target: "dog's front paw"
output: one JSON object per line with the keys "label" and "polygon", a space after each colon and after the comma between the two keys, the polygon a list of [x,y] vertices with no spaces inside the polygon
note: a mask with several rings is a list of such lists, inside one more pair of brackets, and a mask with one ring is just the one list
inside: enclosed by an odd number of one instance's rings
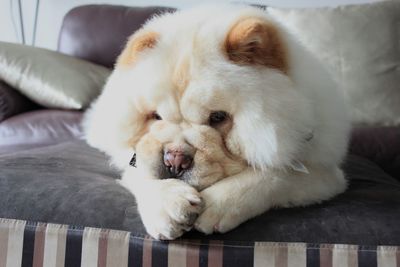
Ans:
{"label": "dog's front paw", "polygon": [[[157,191],[158,196],[148,200],[139,207],[142,219],[148,233],[154,238],[164,240],[172,240],[182,235],[185,231],[189,231],[192,227],[202,209],[202,202],[200,194],[192,187],[181,181],[172,179],[168,179],[160,182],[160,186]],[[150,204],[146,202],[151,201]]]}
{"label": "dog's front paw", "polygon": [[244,215],[241,211],[239,207],[235,207],[236,205],[232,202],[228,196],[224,194],[220,194],[211,188],[208,188],[201,192],[201,194],[205,207],[202,213],[199,217],[195,223],[195,229],[206,234],[210,234],[214,232],[224,233],[230,231],[244,221],[245,221]]}

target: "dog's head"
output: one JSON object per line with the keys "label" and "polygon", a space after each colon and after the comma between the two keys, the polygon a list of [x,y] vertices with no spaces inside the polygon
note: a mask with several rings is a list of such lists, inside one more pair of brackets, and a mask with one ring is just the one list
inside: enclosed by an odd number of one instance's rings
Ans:
{"label": "dog's head", "polygon": [[290,59],[284,37],[275,23],[267,19],[262,11],[249,7],[231,7],[232,10],[201,8],[164,15],[152,19],[130,38],[124,50],[117,60],[116,66],[102,94],[89,112],[86,122],[86,130],[89,143],[110,154],[116,166],[127,167],[132,155],[136,152],[137,166],[142,174],[161,179],[168,178],[181,178],[200,190],[223,178],[240,172],[249,167],[262,169],[286,167],[301,151],[305,140],[310,133],[311,111],[305,97],[296,89],[290,77]]}

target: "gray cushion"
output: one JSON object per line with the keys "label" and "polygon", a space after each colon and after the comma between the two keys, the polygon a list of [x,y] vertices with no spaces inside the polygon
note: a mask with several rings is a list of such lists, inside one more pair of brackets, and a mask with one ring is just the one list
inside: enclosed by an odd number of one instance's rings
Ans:
{"label": "gray cushion", "polygon": [[[143,236],[145,231],[136,210],[135,198],[124,188],[115,181],[119,174],[109,166],[105,155],[89,147],[80,140],[47,147],[0,156],[0,217],[78,225],[128,230]],[[354,156],[349,156],[345,165],[347,176],[350,181],[350,187],[347,192],[325,203],[304,208],[279,209],[270,211],[245,223],[231,232],[221,235],[216,234],[208,236],[193,231],[186,234],[183,238],[255,241],[272,241],[322,243],[344,243],[370,245],[400,245],[400,230],[398,226],[400,219],[400,182],[386,174],[378,167],[367,160]]]}

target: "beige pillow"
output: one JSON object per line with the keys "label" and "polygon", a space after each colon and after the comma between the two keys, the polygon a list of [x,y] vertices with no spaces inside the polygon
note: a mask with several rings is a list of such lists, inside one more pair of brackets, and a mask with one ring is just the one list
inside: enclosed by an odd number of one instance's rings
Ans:
{"label": "beige pillow", "polygon": [[299,39],[318,57],[327,64],[328,68],[343,88],[352,110],[352,118],[355,123],[380,124],[394,125],[400,123],[400,1],[387,1],[368,4],[344,6],[332,8],[287,9],[277,8],[267,8],[268,12],[291,30],[294,35]]}
{"label": "beige pillow", "polygon": [[91,101],[99,94],[111,70],[104,67],[82,60],[56,52],[44,49],[12,43],[0,42],[0,80],[3,80],[11,86],[15,88],[35,102],[49,108],[82,109],[88,106]]}

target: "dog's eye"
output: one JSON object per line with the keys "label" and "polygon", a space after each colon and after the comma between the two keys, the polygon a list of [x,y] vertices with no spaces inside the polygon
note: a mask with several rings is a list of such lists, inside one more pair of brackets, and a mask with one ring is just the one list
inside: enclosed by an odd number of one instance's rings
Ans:
{"label": "dog's eye", "polygon": [[230,115],[226,112],[222,111],[214,111],[216,112],[212,112],[209,117],[209,125],[211,126],[215,126],[225,121],[229,116]]}
{"label": "dog's eye", "polygon": [[150,119],[157,120],[162,120],[161,116],[156,112],[153,112],[152,114],[151,112]]}

